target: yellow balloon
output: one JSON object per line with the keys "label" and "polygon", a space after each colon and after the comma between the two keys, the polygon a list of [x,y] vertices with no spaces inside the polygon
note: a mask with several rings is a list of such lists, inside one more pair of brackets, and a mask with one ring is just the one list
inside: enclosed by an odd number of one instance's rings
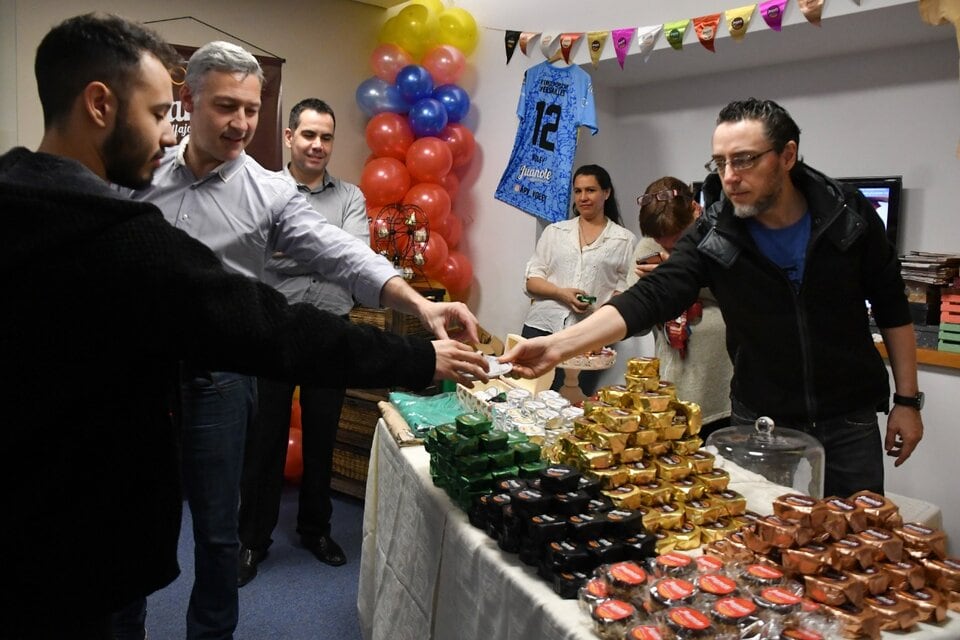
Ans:
{"label": "yellow balloon", "polygon": [[403,48],[415,59],[419,60],[426,49],[434,44],[435,38],[434,30],[430,29],[428,8],[418,3],[406,6],[392,20],[397,20],[396,39],[392,41]]}
{"label": "yellow balloon", "polygon": [[435,17],[444,10],[444,6],[442,0],[416,0],[410,4],[420,4],[426,8],[430,17],[433,18]]}
{"label": "yellow balloon", "polygon": [[439,42],[457,47],[464,55],[468,55],[475,49],[478,39],[478,33],[476,21],[470,13],[461,8],[449,8],[442,11],[438,16],[439,28]]}
{"label": "yellow balloon", "polygon": [[399,23],[396,16],[387,20],[382,26],[378,35],[378,43],[383,44],[389,43],[393,44],[397,44],[398,34],[398,25]]}

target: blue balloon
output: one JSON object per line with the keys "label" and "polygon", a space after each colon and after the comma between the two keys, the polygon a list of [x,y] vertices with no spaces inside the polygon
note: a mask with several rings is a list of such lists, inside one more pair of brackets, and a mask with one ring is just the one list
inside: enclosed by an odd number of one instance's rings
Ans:
{"label": "blue balloon", "polygon": [[448,118],[445,108],[438,100],[431,98],[425,98],[415,103],[410,109],[408,117],[412,130],[416,138],[431,136],[437,136],[447,126]]}
{"label": "blue balloon", "polygon": [[409,103],[413,104],[422,99],[431,97],[434,87],[434,82],[432,77],[428,70],[424,67],[419,65],[409,65],[402,68],[398,73],[395,82],[401,97]]}
{"label": "blue balloon", "polygon": [[358,87],[356,93],[356,101],[361,110],[366,116],[371,117],[379,113],[387,112],[398,113],[407,113],[410,108],[410,104],[402,98],[396,86],[377,77],[371,77],[361,83]]}
{"label": "blue balloon", "polygon": [[470,100],[466,90],[455,84],[445,84],[436,88],[433,93],[433,98],[441,102],[446,110],[449,122],[454,123],[458,122],[468,113],[470,106]]}

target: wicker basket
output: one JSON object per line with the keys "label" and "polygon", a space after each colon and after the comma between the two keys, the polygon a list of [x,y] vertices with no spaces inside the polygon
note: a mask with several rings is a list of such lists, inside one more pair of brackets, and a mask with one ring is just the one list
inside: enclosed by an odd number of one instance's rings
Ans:
{"label": "wicker basket", "polygon": [[336,447],[333,453],[333,472],[345,478],[362,482],[366,481],[368,471],[369,457],[366,452],[358,452],[346,447]]}

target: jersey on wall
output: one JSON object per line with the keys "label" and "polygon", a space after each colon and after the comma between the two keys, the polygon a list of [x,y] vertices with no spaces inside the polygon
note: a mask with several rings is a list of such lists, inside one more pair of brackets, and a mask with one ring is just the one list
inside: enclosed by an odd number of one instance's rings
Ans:
{"label": "jersey on wall", "polygon": [[550,222],[567,219],[573,166],[579,127],[588,127],[594,135],[598,131],[591,78],[580,66],[556,67],[547,61],[526,70],[517,112],[520,121],[511,157],[495,193],[497,199]]}

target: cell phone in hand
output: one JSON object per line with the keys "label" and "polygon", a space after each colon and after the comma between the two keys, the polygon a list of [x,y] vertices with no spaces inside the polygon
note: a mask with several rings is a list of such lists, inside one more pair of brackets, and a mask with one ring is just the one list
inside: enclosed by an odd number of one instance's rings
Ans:
{"label": "cell phone in hand", "polygon": [[638,257],[636,260],[636,264],[658,264],[662,262],[662,255],[658,252],[654,252]]}

